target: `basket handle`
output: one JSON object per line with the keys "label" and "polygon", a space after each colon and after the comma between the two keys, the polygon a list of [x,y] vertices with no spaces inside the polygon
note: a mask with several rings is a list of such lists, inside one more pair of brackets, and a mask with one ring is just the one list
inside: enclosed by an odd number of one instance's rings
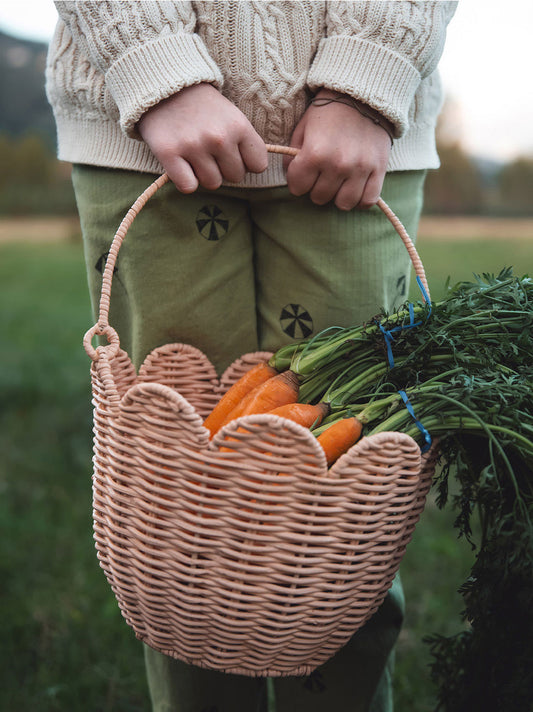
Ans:
{"label": "basket handle", "polygon": [[[118,353],[119,345],[119,338],[117,333],[109,324],[109,314],[112,280],[118,254],[123,241],[128,231],[136,217],[151,197],[164,185],[170,180],[168,175],[164,173],[153,182],[135,201],[123,219],[113,239],[108,255],[103,275],[98,320],[96,324],[86,332],[83,342],[84,347],[91,360],[98,360],[98,351],[92,345],[92,339],[97,335],[105,335],[109,342],[109,359]],[[376,204],[389,220],[405,245],[417,276],[425,289],[423,296],[424,300],[429,299],[429,289],[423,265],[414,245],[405,228],[399,219],[383,199],[379,198]],[[295,156],[300,152],[298,148],[276,145],[266,144],[267,152]]]}

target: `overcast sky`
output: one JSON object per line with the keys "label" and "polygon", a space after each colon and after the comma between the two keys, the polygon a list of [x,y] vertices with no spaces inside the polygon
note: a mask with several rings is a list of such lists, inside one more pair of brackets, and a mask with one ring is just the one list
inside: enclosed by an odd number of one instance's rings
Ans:
{"label": "overcast sky", "polygon": [[[440,68],[446,94],[455,103],[459,115],[462,141],[468,151],[479,156],[506,161],[520,154],[533,155],[533,93],[531,75],[533,68],[532,38],[533,34],[533,0],[459,0],[458,9],[449,27],[446,45]],[[0,30],[25,38],[48,41],[52,35],[57,16],[52,0],[1,0],[0,5]]]}

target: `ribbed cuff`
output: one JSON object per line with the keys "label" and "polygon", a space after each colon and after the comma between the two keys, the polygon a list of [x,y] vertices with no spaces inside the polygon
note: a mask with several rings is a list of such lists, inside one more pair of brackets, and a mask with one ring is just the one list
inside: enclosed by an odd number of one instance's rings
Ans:
{"label": "ribbed cuff", "polygon": [[317,54],[308,74],[308,85],[314,91],[321,87],[327,88],[350,95],[373,107],[395,125],[397,137],[403,135],[408,128],[408,112],[421,78],[419,72],[401,56],[387,48],[356,37],[342,35],[326,38],[320,42]]}
{"label": "ribbed cuff", "polygon": [[85,118],[81,119],[68,117],[56,112],[55,116],[58,133],[58,158],[64,161],[113,168],[160,174],[163,172],[163,168],[152,153],[146,143],[126,137],[117,123],[99,116],[92,119]]}
{"label": "ribbed cuff", "polygon": [[204,82],[222,86],[223,78],[219,69],[208,53],[202,40],[196,35],[182,33],[162,37],[136,48],[129,52],[112,65],[106,74],[106,83],[119,109],[121,129],[132,138],[139,138],[135,126],[142,115],[151,107],[185,87]]}

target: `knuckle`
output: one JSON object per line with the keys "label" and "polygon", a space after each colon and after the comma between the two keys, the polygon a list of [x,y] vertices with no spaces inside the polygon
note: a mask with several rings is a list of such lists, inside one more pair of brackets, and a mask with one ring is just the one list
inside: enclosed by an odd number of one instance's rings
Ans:
{"label": "knuckle", "polygon": [[206,139],[205,142],[207,148],[213,152],[218,152],[222,149],[227,145],[228,139],[227,134],[220,130],[216,131],[212,131]]}
{"label": "knuckle", "polygon": [[354,162],[347,157],[343,156],[335,162],[335,169],[337,174],[341,177],[346,179],[350,177],[354,172],[355,166]]}
{"label": "knuckle", "polygon": [[200,138],[196,137],[188,137],[182,139],[176,147],[176,153],[186,158],[197,155],[202,149],[202,142]]}
{"label": "knuckle", "polygon": [[232,123],[232,131],[238,136],[243,136],[248,134],[252,129],[251,125],[245,115],[240,113],[234,117]]}
{"label": "knuckle", "polygon": [[176,144],[169,141],[161,141],[156,144],[152,144],[151,148],[152,152],[156,155],[162,163],[169,162],[174,159],[180,152]]}
{"label": "knuckle", "polygon": [[306,158],[307,162],[313,166],[319,169],[323,168],[328,162],[328,155],[318,148],[313,148],[309,150]]}

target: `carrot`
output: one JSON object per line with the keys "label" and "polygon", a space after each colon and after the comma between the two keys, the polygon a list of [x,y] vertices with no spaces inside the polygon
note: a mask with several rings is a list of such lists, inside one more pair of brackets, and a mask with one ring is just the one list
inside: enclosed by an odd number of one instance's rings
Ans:
{"label": "carrot", "polygon": [[297,403],[291,403],[271,410],[267,414],[275,415],[286,418],[308,428],[315,424],[319,424],[329,411],[329,406],[325,403],[320,403],[316,405]]}
{"label": "carrot", "polygon": [[291,371],[285,371],[274,376],[258,386],[248,393],[227,416],[221,425],[224,425],[233,420],[239,417],[252,414],[265,413],[275,408],[289,403],[293,403],[297,401],[299,388],[299,380],[296,374]]}
{"label": "carrot", "polygon": [[362,423],[355,417],[349,417],[335,422],[318,436],[317,440],[322,447],[325,453],[328,467],[332,464],[353,445],[359,440],[362,432]]}
{"label": "carrot", "polygon": [[279,372],[265,362],[260,362],[247,371],[239,380],[234,383],[222,397],[205,420],[203,424],[210,432],[210,438],[218,431],[228,415],[244,397],[248,393],[256,387],[276,375]]}

